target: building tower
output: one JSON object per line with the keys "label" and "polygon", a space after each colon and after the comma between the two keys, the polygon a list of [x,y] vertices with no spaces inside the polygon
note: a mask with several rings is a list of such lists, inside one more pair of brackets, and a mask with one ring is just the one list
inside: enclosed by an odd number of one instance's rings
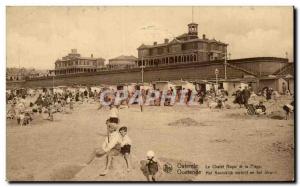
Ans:
{"label": "building tower", "polygon": [[189,24],[188,25],[188,34],[192,40],[193,37],[194,38],[198,38],[198,24],[196,23],[191,23]]}

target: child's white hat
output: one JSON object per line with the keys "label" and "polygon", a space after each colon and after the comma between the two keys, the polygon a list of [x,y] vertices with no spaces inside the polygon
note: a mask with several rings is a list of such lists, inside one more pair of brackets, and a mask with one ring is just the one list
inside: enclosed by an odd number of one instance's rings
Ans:
{"label": "child's white hat", "polygon": [[150,158],[154,157],[155,155],[154,151],[150,150],[147,152],[147,157]]}

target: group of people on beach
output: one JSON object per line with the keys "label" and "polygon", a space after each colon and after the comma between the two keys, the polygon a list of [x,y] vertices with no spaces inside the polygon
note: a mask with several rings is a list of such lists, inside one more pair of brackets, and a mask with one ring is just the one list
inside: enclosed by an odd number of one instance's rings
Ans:
{"label": "group of people on beach", "polygon": [[[95,102],[99,103],[99,111],[103,106],[120,105],[127,105],[128,108],[133,104],[138,104],[142,113],[145,105],[154,106],[172,106],[178,104],[184,104],[188,106],[195,104],[203,105],[206,101],[208,107],[217,109],[230,108],[230,105],[226,104],[228,101],[228,92],[222,89],[214,89],[214,87],[208,91],[198,90],[195,94],[193,90],[187,89],[176,90],[171,87],[168,90],[164,91],[157,89],[137,89],[133,91],[117,90],[106,88],[99,90],[92,90],[90,87],[80,91],[79,89],[74,91],[65,90],[61,92],[56,92],[52,89],[43,89],[34,93],[29,93],[24,89],[17,89],[7,92],[7,102],[8,106],[7,119],[17,119],[19,125],[28,125],[33,119],[33,115],[36,113],[41,114],[48,114],[47,119],[53,121],[54,117],[53,113],[70,113],[74,108],[74,103]],[[234,94],[235,98],[233,102],[240,105],[240,107],[245,106],[249,112],[251,111],[257,115],[266,114],[267,107],[264,105],[264,101],[275,100],[278,93],[271,88],[265,88],[260,93],[264,99],[262,99],[256,104],[248,103],[254,93],[251,87],[246,87],[242,88],[240,86]],[[286,106],[284,110],[289,116],[292,111],[292,107],[293,103],[286,103],[289,109],[288,112]]]}
{"label": "group of people on beach", "polygon": [[43,90],[42,92],[34,94],[28,94],[25,92],[21,92],[17,90],[14,90],[7,94],[7,116],[6,114],[7,119],[17,119],[18,124],[22,126],[25,125],[25,126],[30,124],[30,121],[32,121],[35,115],[43,115],[45,119],[52,121],[54,120],[54,113],[61,113],[65,112],[69,114],[74,107],[74,95],[68,92],[62,93],[52,93],[48,90]]}
{"label": "group of people on beach", "polygon": [[[173,106],[176,102],[180,102],[189,106],[193,101],[201,105],[206,102],[208,107],[220,109],[227,108],[226,104],[228,101],[228,93],[224,90],[218,90],[198,91],[194,96],[191,90],[175,90],[171,88],[164,92],[159,90],[135,90],[139,92],[118,92],[118,90],[108,89],[104,89],[99,91],[88,89],[81,91],[77,90],[74,92],[68,90],[61,92],[55,92],[49,89],[44,89],[40,92],[27,94],[26,90],[13,90],[7,93],[6,97],[8,106],[7,119],[16,119],[19,125],[29,125],[34,118],[34,114],[46,114],[48,120],[53,121],[55,113],[70,113],[74,108],[75,103],[81,104],[84,103],[99,103],[98,111],[104,107],[109,106],[109,116],[105,123],[106,127],[106,136],[101,147],[94,150],[86,163],[87,166],[97,157],[106,157],[105,167],[99,175],[103,176],[107,175],[114,157],[121,155],[124,159],[128,173],[132,170],[132,165],[131,150],[133,142],[129,135],[129,127],[120,124],[119,111],[124,108],[129,108],[131,104],[139,104],[141,113],[143,110],[143,106],[148,104],[154,106]],[[254,93],[250,87],[239,88],[234,94],[235,98],[233,102],[245,107],[249,111],[256,115],[266,114],[267,108],[264,104],[264,100],[260,100],[258,104],[251,104],[250,99]],[[154,152],[150,149],[146,154],[146,164],[143,165],[143,171],[146,171],[147,180],[152,181],[156,181],[159,174],[161,174],[161,165]],[[283,105],[283,109],[288,116],[294,111],[294,102]],[[268,102],[271,93],[272,96],[272,89],[268,89],[264,97]]]}
{"label": "group of people on beach", "polygon": [[[127,172],[130,172],[132,169],[132,162],[131,153],[132,141],[128,134],[128,127],[124,126],[120,126],[119,111],[121,105],[110,104],[110,110],[109,117],[106,121],[107,136],[105,138],[101,148],[96,148],[91,154],[85,165],[89,165],[96,157],[101,157],[106,156],[105,166],[104,170],[100,174],[100,176],[104,176],[108,174],[111,165],[115,156],[119,156],[121,155],[124,159],[126,164]],[[146,170],[146,176],[148,181],[156,181],[158,174],[161,174],[161,165],[155,155],[154,151],[148,150],[146,157],[146,163],[142,169],[142,170]]]}

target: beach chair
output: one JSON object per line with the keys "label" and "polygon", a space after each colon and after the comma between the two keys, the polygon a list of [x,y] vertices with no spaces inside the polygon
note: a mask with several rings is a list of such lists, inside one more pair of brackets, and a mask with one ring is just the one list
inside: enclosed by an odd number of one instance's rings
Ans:
{"label": "beach chair", "polygon": [[255,108],[253,104],[249,104],[246,106],[247,110],[247,114],[250,115],[255,115],[256,113],[255,112]]}

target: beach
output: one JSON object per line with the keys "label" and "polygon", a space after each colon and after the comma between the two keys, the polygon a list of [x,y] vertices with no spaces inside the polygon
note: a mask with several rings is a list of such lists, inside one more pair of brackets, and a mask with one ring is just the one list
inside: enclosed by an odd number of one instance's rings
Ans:
{"label": "beach", "polygon": [[[116,158],[112,168],[107,176],[98,176],[104,168],[104,158],[97,158],[88,166],[83,165],[88,157],[94,149],[101,146],[106,134],[105,122],[108,117],[109,111],[108,106],[97,111],[98,103],[76,103],[72,112],[68,114],[60,113],[54,113],[54,121],[44,120],[41,114],[35,114],[30,125],[21,127],[17,125],[16,120],[7,120],[6,158],[7,162],[7,180],[14,181],[90,181],[146,181],[139,167],[141,160],[145,159],[147,150],[153,150],[158,158],[173,166],[170,173],[165,171],[161,180],[228,181],[289,181],[294,179],[294,121],[292,116],[289,120],[270,119],[266,116],[246,116],[246,109],[232,104],[230,109],[210,109],[205,105],[188,106],[184,105],[172,106],[145,106],[142,113],[138,105],[134,105],[120,109],[120,126],[127,126],[129,135],[133,142],[131,151],[132,155],[133,169],[128,174],[125,169],[125,161],[120,157]],[[195,175],[185,173],[184,180],[179,172],[181,161],[195,165],[202,174]],[[271,105],[265,104],[269,110],[279,110],[283,102],[273,109]]]}

